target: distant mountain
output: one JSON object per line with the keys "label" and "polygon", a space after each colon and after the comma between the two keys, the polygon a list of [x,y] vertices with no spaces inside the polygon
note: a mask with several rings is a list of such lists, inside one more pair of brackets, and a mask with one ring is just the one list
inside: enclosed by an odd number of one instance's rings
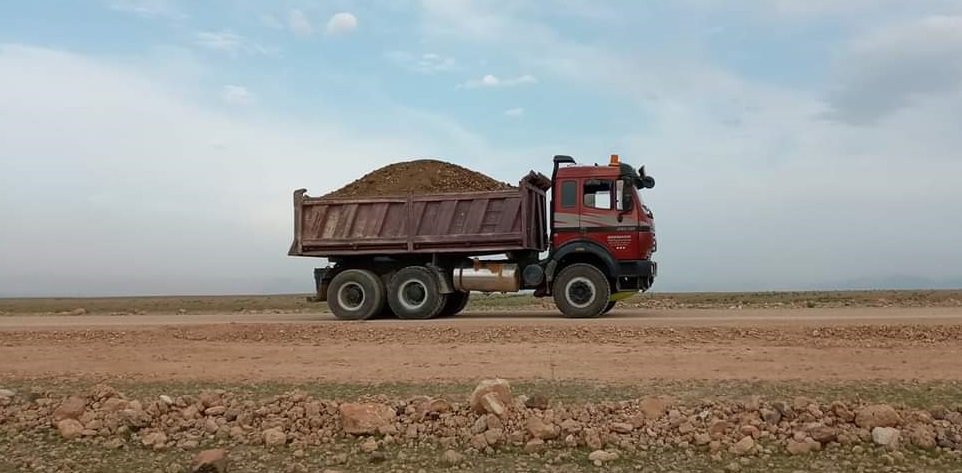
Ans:
{"label": "distant mountain", "polygon": [[829,284],[821,284],[813,285],[812,289],[823,290],[839,289],[844,290],[859,290],[886,289],[899,290],[922,289],[962,289],[962,277],[942,279],[935,279],[909,275],[890,275],[886,276],[867,277],[844,280]]}

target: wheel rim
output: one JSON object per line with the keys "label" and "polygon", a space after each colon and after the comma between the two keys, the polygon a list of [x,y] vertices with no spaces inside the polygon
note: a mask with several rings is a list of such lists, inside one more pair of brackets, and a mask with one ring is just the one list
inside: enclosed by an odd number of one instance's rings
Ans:
{"label": "wheel rim", "polygon": [[360,284],[353,282],[348,282],[340,287],[338,291],[338,302],[340,306],[349,311],[355,311],[360,309],[364,302],[366,294],[364,289]]}
{"label": "wheel rim", "polygon": [[596,296],[596,292],[594,284],[588,278],[582,277],[575,277],[566,284],[565,291],[565,296],[569,304],[577,308],[584,308],[590,305],[594,300]]}
{"label": "wheel rim", "polygon": [[419,309],[424,306],[427,300],[427,287],[420,281],[412,280],[406,282],[399,287],[398,292],[398,301],[405,309],[413,311]]}

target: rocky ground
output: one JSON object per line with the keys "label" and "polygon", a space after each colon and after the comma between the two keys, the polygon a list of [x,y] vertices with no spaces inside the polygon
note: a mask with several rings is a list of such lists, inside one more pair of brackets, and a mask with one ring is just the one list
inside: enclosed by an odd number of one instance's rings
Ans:
{"label": "rocky ground", "polygon": [[[322,313],[196,314],[189,310],[126,316],[108,315],[96,304],[77,315],[11,315],[0,318],[0,471],[81,472],[110,471],[182,472],[205,471],[263,472],[595,471],[888,472],[962,471],[962,311],[944,294],[905,296],[897,306],[870,307],[879,297],[841,307],[739,308],[729,297],[766,305],[771,299],[715,295],[684,299],[684,304],[716,304],[710,308],[618,309],[599,320],[567,320],[553,313],[505,305],[442,320],[342,322]],[[815,299],[801,295],[782,304]],[[838,297],[819,303],[840,304]]]}
{"label": "rocky ground", "polygon": [[[192,393],[171,393],[143,398],[128,396],[103,383],[67,396],[35,390],[0,390],[0,435],[4,440],[0,465],[18,471],[96,471],[126,457],[141,471],[183,472],[188,471],[430,471],[448,469],[478,472],[496,465],[509,471],[579,471],[597,469],[616,471],[683,471],[693,467],[732,471],[815,471],[810,467],[819,463],[824,471],[952,471],[962,467],[962,405],[918,407],[849,401],[819,402],[811,398],[774,399],[752,396],[726,400],[684,401],[663,395],[617,401],[570,403],[553,399],[549,393],[518,393],[505,379],[485,379],[465,398],[416,396],[400,399],[379,395],[347,400],[315,398],[303,391],[290,391],[262,398],[246,398],[225,390],[207,389]],[[22,447],[44,445],[43,451]]]}

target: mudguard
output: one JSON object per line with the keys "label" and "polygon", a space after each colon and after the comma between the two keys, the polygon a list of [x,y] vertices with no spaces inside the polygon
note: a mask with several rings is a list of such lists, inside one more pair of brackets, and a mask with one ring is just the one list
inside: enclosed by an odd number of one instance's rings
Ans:
{"label": "mudguard", "polygon": [[591,240],[585,239],[577,239],[566,243],[555,251],[551,256],[551,260],[546,268],[546,277],[548,281],[553,280],[558,263],[568,256],[575,254],[590,254],[599,258],[605,266],[601,268],[610,277],[615,277],[619,272],[618,261],[607,248]]}

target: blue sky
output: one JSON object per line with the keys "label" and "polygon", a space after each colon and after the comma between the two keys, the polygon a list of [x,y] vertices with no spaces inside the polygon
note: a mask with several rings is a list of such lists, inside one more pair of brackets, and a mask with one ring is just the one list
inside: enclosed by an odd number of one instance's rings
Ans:
{"label": "blue sky", "polygon": [[290,193],[299,186],[319,195],[389,162],[431,155],[513,182],[532,169],[547,172],[553,154],[570,154],[583,161],[603,161],[610,152],[647,168],[659,182],[645,197],[657,216],[662,275],[654,290],[750,290],[807,288],[926,278],[938,282],[961,281],[962,195],[957,183],[962,162],[962,2],[955,0],[894,1],[760,0],[591,1],[587,0],[351,0],[279,1],[93,0],[84,2],[12,1],[0,5],[0,212],[11,224],[0,236],[0,294],[309,291],[311,261],[286,257],[291,232]]}

